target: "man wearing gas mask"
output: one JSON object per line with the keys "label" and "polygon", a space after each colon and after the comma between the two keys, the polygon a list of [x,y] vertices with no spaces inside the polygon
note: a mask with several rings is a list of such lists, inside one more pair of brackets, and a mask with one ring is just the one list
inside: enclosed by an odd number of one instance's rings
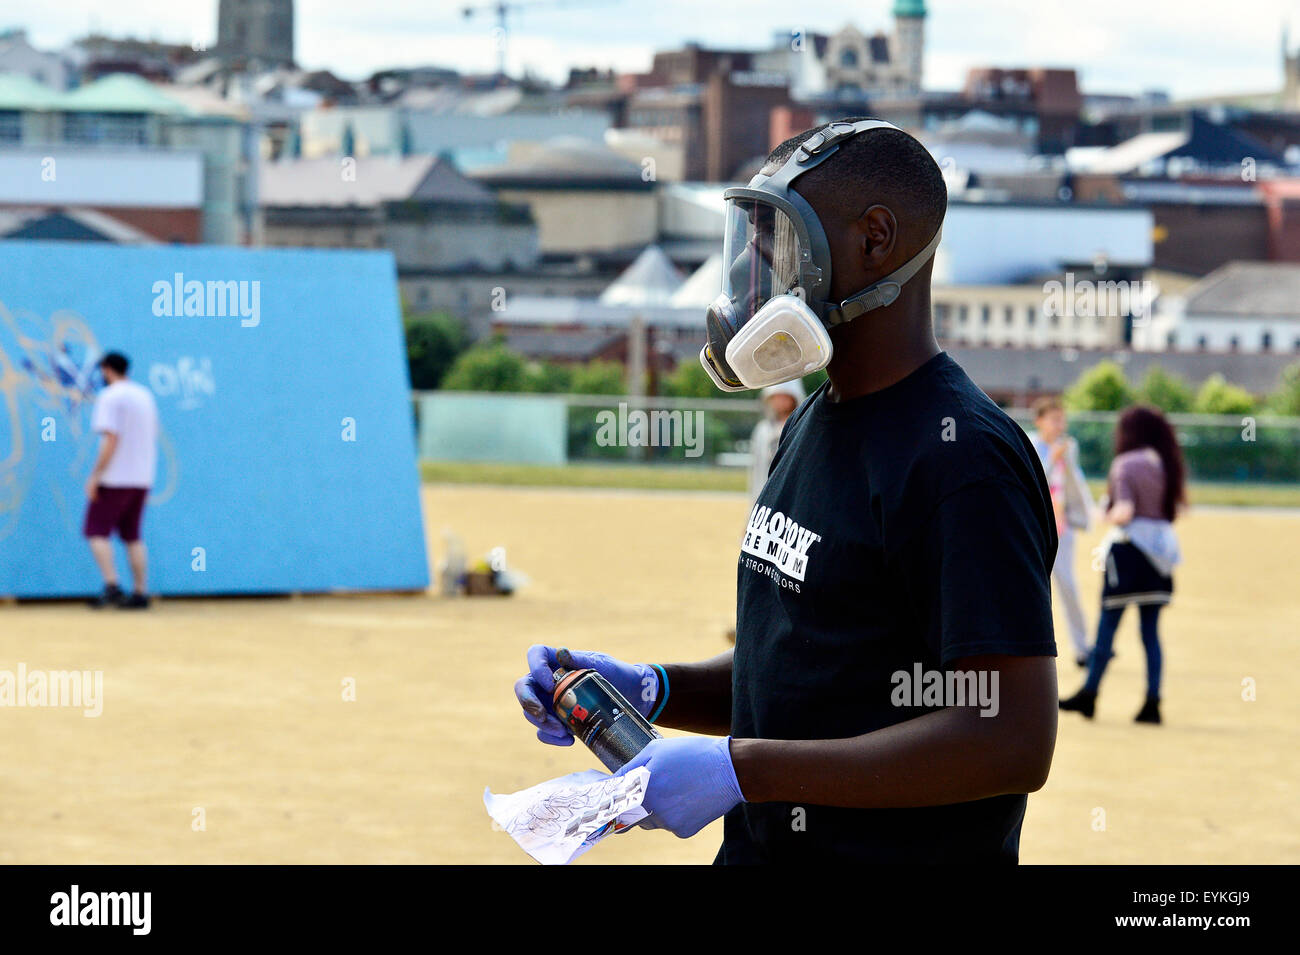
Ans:
{"label": "man wearing gas mask", "polygon": [[[686,837],[725,816],[719,863],[807,862],[1016,862],[1027,799],[1047,778],[1055,741],[1057,693],[1049,583],[1057,542],[1051,499],[1038,457],[1023,431],[977,388],[933,338],[930,292],[932,262],[946,209],[946,189],[935,161],[915,138],[880,120],[844,120],[803,133],[778,147],[749,186],[727,190],[724,289],[708,310],[703,365],[723,391],[765,387],[826,367],[830,379],[787,420],[765,485],[751,511],[739,556],[736,647],[710,661],[688,664],[627,664],[600,654],[573,654],[578,666],[594,666],[657,724],[703,735],[655,740],[624,768],[649,767],[646,824]],[[516,693],[541,740],[567,746],[573,739],[550,711],[555,649],[535,645]]]}

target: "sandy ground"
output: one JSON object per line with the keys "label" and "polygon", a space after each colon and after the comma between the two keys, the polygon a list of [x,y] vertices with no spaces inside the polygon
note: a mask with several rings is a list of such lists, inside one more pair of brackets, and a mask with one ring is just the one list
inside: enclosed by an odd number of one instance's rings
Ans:
{"label": "sandy ground", "polygon": [[[163,601],[149,614],[95,613],[74,604],[0,606],[0,669],[103,670],[103,712],[93,719],[74,709],[0,709],[0,863],[424,862],[516,863],[529,861],[504,833],[494,831],[481,803],[484,786],[503,793],[597,763],[583,747],[560,749],[540,745],[515,707],[511,688],[533,641],[596,648],[631,659],[693,660],[721,652],[734,598],[736,540],[746,506],[740,495],[432,487],[425,489],[426,526],[435,556],[444,526],[456,529],[476,555],[500,544],[532,582],[515,597],[443,600],[435,596],[323,597]],[[1064,713],[1050,782],[1030,798],[1021,861],[1101,863],[1247,863],[1300,861],[1300,672],[1296,639],[1300,631],[1300,517],[1287,513],[1195,512],[1180,526],[1187,563],[1178,576],[1176,602],[1162,620],[1166,651],[1165,726],[1132,725],[1142,695],[1143,663],[1134,617],[1124,620],[1095,723]],[[720,823],[689,840],[640,830],[606,841],[585,858],[593,863],[710,862],[720,840]],[[1101,586],[1088,565],[1093,532],[1076,555],[1089,605]],[[1062,689],[1071,693],[1082,679],[1068,653],[1059,659]],[[1242,700],[1246,678],[1256,681],[1257,700]],[[356,701],[344,700],[345,681],[354,681]]]}

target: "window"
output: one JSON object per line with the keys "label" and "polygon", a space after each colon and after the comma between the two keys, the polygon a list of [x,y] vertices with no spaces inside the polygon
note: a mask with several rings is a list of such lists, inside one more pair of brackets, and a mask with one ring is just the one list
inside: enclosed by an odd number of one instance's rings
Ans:
{"label": "window", "polygon": [[21,114],[17,111],[0,111],[0,142],[7,143],[20,143],[22,138],[22,129]]}
{"label": "window", "polygon": [[1272,338],[1271,333],[1266,331],[1262,334],[1261,339],[1260,347],[1262,351],[1271,351],[1272,347]]}
{"label": "window", "polygon": [[1013,308],[1010,306],[1006,306],[1004,312],[1004,324],[1010,327],[1013,323]]}
{"label": "window", "polygon": [[1197,346],[1199,350],[1204,351],[1208,349],[1208,343],[1207,336],[1201,335],[1198,339]]}
{"label": "window", "polygon": [[981,307],[982,323],[985,325],[989,325],[991,321],[991,308],[986,305]]}
{"label": "window", "polygon": [[1037,312],[1033,306],[1026,307],[1026,324],[1031,327],[1035,325],[1037,316]]}
{"label": "window", "polygon": [[964,326],[968,321],[968,305],[963,304],[958,307],[958,322]]}
{"label": "window", "polygon": [[147,144],[147,119],[145,114],[124,113],[120,114],[83,112],[71,112],[64,115],[64,138],[66,142],[81,144],[142,145]]}
{"label": "window", "polygon": [[1229,338],[1229,349],[1232,351],[1237,351],[1239,347],[1239,341],[1238,336],[1234,335]]}
{"label": "window", "polygon": [[936,303],[934,307],[934,324],[937,337],[946,337],[949,333],[949,317],[950,307],[945,303]]}
{"label": "window", "polygon": [[1177,339],[1176,333],[1171,332],[1167,334],[1166,347],[1171,350],[1175,348],[1177,344],[1176,337]]}

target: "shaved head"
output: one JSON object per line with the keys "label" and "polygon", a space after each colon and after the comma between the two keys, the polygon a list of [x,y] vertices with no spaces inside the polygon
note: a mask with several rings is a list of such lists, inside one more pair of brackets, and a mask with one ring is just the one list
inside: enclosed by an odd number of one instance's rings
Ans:
{"label": "shaved head", "polygon": [[[920,142],[902,130],[880,128],[861,133],[843,142],[829,159],[798,178],[792,185],[813,207],[829,234],[837,224],[852,222],[873,205],[882,205],[892,211],[898,222],[898,253],[903,261],[918,253],[941,226],[947,207],[947,190],[937,163]],[[774,171],[793,155],[800,144],[827,127],[823,125],[805,131],[781,143],[769,155],[763,171]],[[852,117],[835,122],[852,123],[873,117]]]}

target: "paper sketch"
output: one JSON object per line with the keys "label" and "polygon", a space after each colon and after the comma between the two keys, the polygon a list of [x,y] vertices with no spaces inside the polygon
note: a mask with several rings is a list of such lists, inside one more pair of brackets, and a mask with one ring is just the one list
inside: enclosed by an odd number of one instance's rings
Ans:
{"label": "paper sketch", "polygon": [[642,767],[621,776],[611,776],[596,770],[575,773],[508,795],[497,795],[485,788],[484,801],[490,816],[533,858],[545,864],[567,864],[611,832],[623,832],[648,815],[641,806],[650,772]]}

